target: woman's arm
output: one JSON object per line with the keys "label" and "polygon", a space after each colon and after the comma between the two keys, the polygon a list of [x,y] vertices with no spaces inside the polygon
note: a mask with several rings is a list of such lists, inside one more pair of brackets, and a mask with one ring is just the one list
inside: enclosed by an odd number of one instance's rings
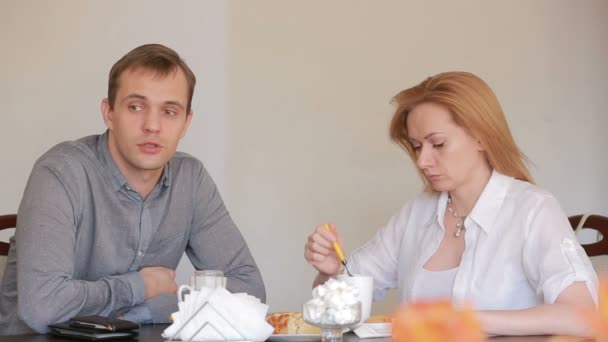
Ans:
{"label": "woman's arm", "polygon": [[487,333],[497,335],[559,335],[588,336],[590,332],[584,313],[595,310],[595,304],[585,282],[576,282],[565,289],[558,297],[554,304],[546,304],[523,310],[483,311],[478,312],[478,317]]}

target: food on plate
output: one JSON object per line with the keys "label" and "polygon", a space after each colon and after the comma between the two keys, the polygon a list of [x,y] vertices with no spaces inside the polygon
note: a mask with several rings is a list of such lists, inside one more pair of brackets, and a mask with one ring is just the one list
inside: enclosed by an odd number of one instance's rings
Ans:
{"label": "food on plate", "polygon": [[391,323],[392,319],[392,316],[384,315],[372,315],[374,316],[370,316],[365,322],[366,323]]}
{"label": "food on plate", "polygon": [[268,315],[267,318],[268,323],[274,327],[275,329],[273,334],[320,334],[320,328],[308,324],[304,321],[302,312],[276,312]]}

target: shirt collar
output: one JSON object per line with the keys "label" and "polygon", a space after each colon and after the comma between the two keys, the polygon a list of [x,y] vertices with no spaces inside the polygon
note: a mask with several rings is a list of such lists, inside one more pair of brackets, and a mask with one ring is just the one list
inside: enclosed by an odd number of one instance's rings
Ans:
{"label": "shirt collar", "polygon": [[512,177],[504,175],[495,170],[494,169],[489,180],[468,217],[476,222],[486,233],[489,233],[494,226],[494,223],[500,212],[503,203],[506,197],[507,191],[512,181]]}
{"label": "shirt collar", "polygon": [[[115,191],[117,191],[124,187],[128,187],[128,181],[124,175],[119,170],[111,156],[108,145],[108,136],[109,132],[107,129],[104,134],[100,135],[97,142],[97,150],[99,158],[103,166],[109,172]],[[168,187],[171,183],[171,159],[164,168],[158,183]]]}
{"label": "shirt collar", "polygon": [[[512,178],[502,174],[494,169],[489,180],[472,210],[467,218],[472,220],[478,224],[486,233],[489,233],[504,201],[506,193]],[[435,218],[443,229],[443,219],[447,208],[448,192],[442,192],[438,194],[437,202],[437,206],[435,211],[436,215],[431,218],[428,225],[432,223]]]}
{"label": "shirt collar", "polygon": [[171,184],[171,170],[172,160],[174,159],[170,159],[168,163],[165,166],[163,170],[163,175],[162,173],[160,180],[159,178],[159,183],[163,184],[165,187],[169,187]]}
{"label": "shirt collar", "polygon": [[436,214],[432,219],[432,221],[436,219],[441,228],[445,229],[444,224],[444,220],[443,220],[447,206],[448,193],[446,192],[440,192],[442,193],[438,193],[437,205],[435,210]]}

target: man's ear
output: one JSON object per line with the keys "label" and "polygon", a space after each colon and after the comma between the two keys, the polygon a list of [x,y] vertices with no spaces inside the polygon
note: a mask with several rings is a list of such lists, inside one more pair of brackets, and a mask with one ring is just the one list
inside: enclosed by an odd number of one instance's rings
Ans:
{"label": "man's ear", "polygon": [[180,136],[180,139],[184,137],[186,135],[187,131],[189,128],[193,115],[193,111],[189,111],[191,112],[187,115],[186,123],[184,127]]}
{"label": "man's ear", "polygon": [[108,129],[112,130],[113,126],[113,111],[111,108],[108,98],[104,98],[101,103],[101,109],[103,120]]}

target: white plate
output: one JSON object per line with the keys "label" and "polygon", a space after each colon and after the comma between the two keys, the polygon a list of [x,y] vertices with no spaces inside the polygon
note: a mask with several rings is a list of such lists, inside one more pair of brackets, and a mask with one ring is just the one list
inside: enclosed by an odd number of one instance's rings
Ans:
{"label": "white plate", "polygon": [[321,340],[321,334],[272,334],[268,339],[269,341],[278,342],[315,342]]}

